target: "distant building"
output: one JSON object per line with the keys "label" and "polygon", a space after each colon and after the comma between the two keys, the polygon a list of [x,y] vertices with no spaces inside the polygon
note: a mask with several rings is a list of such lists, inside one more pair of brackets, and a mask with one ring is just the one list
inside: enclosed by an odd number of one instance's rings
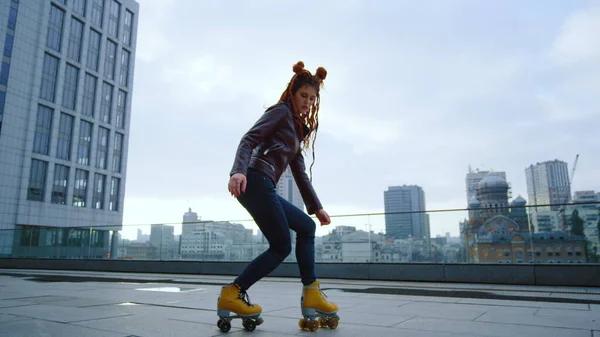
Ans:
{"label": "distant building", "polygon": [[586,261],[585,250],[585,242],[583,238],[574,236],[567,232],[556,231],[545,233],[531,233],[526,210],[526,201],[520,196],[510,203],[508,201],[508,184],[505,179],[498,175],[491,173],[481,180],[478,186],[476,196],[469,204],[469,219],[461,229],[461,233],[466,250],[467,262],[474,263],[580,263]]}

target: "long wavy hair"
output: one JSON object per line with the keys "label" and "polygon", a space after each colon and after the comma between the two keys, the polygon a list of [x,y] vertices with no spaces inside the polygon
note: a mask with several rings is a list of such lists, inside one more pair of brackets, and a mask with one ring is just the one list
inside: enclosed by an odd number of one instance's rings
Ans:
{"label": "long wavy hair", "polygon": [[[301,147],[305,150],[312,146],[312,162],[310,166],[310,179],[312,182],[312,170],[315,160],[315,144],[319,123],[318,119],[320,103],[320,88],[324,86],[324,81],[327,75],[326,69],[322,67],[317,68],[316,72],[313,76],[310,71],[304,69],[304,63],[300,61],[293,66],[293,70],[295,74],[291,79],[281,96],[278,103],[289,103],[292,107],[295,124],[298,131],[303,136],[302,140],[303,146]],[[315,101],[309,108],[308,114],[301,114],[295,104],[293,98],[297,91],[305,85],[311,86],[315,88],[317,93]]]}

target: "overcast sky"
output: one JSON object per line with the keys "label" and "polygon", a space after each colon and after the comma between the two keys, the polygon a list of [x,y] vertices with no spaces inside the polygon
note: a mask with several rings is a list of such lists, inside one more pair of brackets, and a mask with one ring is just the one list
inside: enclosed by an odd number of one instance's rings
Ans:
{"label": "overcast sky", "polygon": [[[551,0],[539,1],[412,1],[310,0],[301,2],[250,0],[246,1],[140,0],[140,10],[124,216],[124,225],[179,222],[189,206],[205,220],[249,220],[249,215],[227,191],[228,176],[239,140],[267,106],[276,102],[292,74],[292,65],[301,59],[312,72],[323,65],[329,73],[323,90],[313,183],[326,210],[332,215],[383,211],[383,193],[389,185],[421,185],[425,192],[427,209],[466,208],[465,176],[469,167],[505,171],[514,195],[527,198],[524,168],[537,162],[558,159],[568,162],[570,171],[576,154],[580,155],[572,190],[600,190],[600,1]],[[375,231],[383,231],[383,216],[335,218],[330,226],[318,228],[317,235],[327,234],[336,225],[352,225],[364,230],[369,222]],[[431,214],[431,236],[448,232],[458,236],[458,223],[466,213]],[[134,227],[125,227],[123,235],[133,237]]]}

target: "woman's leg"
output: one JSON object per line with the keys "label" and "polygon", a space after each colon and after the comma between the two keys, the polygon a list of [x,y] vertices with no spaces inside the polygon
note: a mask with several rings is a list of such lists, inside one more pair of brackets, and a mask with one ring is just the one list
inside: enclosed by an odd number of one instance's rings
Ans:
{"label": "woman's leg", "polygon": [[238,199],[250,214],[269,243],[269,249],[260,255],[248,264],[242,273],[236,278],[235,283],[239,285],[243,290],[247,290],[256,282],[277,268],[291,252],[291,242],[288,223],[287,219],[275,189],[275,185],[270,178],[262,173],[255,170],[249,169],[247,176],[247,184],[246,193],[242,194]]}
{"label": "woman's leg", "polygon": [[316,223],[307,214],[278,195],[279,202],[282,207],[288,222],[290,228],[296,232],[296,247],[295,252],[300,272],[302,282],[305,286],[311,284],[316,281],[315,268],[315,239]]}

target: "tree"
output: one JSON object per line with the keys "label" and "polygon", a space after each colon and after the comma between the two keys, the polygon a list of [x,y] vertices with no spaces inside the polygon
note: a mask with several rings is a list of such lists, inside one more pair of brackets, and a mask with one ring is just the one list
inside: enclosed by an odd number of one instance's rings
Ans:
{"label": "tree", "polygon": [[597,225],[597,234],[600,240],[600,208],[598,211],[599,215],[599,219]]}
{"label": "tree", "polygon": [[575,209],[572,214],[571,217],[571,234],[581,236],[581,237],[585,237],[584,230],[584,221],[579,215],[579,213],[577,209]]}

